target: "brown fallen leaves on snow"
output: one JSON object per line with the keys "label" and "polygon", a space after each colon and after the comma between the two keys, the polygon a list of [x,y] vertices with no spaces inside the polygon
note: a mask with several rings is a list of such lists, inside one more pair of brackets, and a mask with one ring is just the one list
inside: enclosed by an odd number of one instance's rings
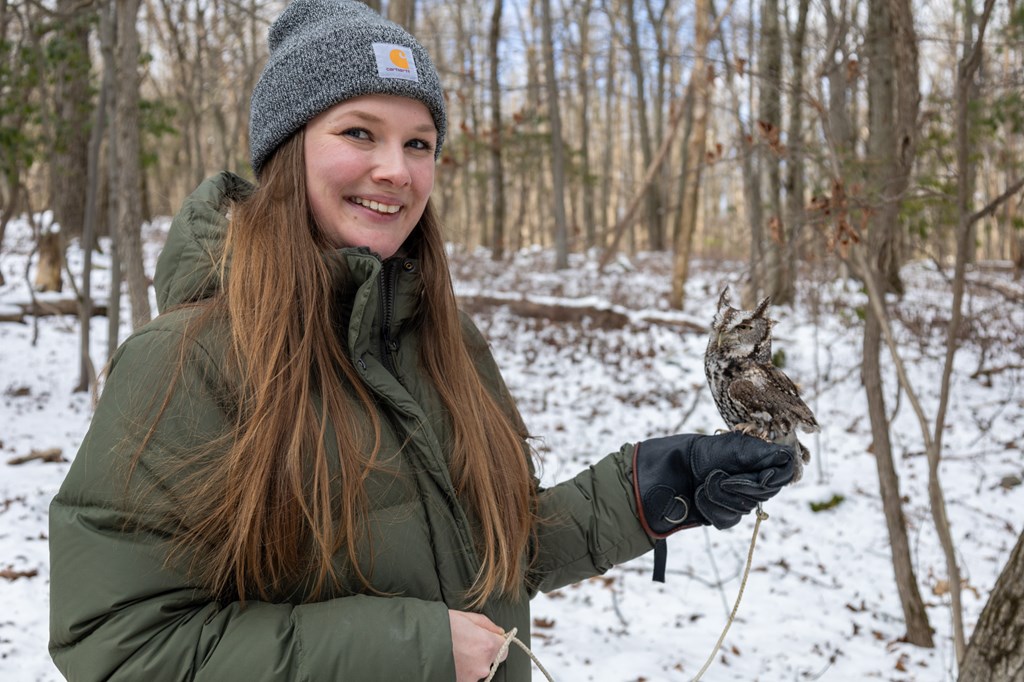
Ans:
{"label": "brown fallen leaves on snow", "polygon": [[12,581],[22,578],[30,578],[38,576],[38,570],[34,569],[23,571],[14,570],[12,567],[8,567],[0,570],[0,578]]}

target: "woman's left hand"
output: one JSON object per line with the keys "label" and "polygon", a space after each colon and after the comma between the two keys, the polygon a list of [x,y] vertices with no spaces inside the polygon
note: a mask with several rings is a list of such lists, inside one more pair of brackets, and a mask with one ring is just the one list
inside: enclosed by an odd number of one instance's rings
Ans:
{"label": "woman's left hand", "polygon": [[456,682],[478,682],[489,675],[491,665],[496,658],[504,642],[504,631],[484,615],[477,613],[449,610],[449,615],[452,639],[452,645],[456,671]]}

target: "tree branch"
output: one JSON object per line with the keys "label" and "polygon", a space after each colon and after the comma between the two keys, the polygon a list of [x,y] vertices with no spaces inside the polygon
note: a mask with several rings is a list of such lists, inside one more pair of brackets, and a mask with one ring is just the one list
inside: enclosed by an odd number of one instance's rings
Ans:
{"label": "tree branch", "polygon": [[967,227],[970,227],[980,220],[991,215],[1004,203],[1020,191],[1024,186],[1024,176],[1014,182],[1000,195],[994,199],[982,209],[970,215],[967,219]]}

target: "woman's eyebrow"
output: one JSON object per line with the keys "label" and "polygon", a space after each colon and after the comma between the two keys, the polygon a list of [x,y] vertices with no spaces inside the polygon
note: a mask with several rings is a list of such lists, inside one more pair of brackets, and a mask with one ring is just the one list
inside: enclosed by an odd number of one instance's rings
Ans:
{"label": "woman's eyebrow", "polygon": [[[384,119],[374,114],[360,110],[350,110],[340,114],[334,121],[343,120],[349,116],[357,118],[369,123],[383,123]],[[413,129],[414,132],[421,133],[436,132],[436,128],[433,122],[420,124]]]}

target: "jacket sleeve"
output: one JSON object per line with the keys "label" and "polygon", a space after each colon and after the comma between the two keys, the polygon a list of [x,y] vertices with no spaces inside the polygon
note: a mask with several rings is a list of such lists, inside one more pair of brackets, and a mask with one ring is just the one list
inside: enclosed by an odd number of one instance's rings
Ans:
{"label": "jacket sleeve", "polygon": [[[354,596],[307,604],[218,602],[182,570],[166,562],[166,542],[175,529],[161,508],[189,504],[149,472],[153,458],[179,456],[221,430],[226,419],[210,367],[184,372],[154,437],[147,445],[129,486],[126,482],[127,462],[139,442],[138,414],[159,407],[167,387],[165,368],[176,366],[181,343],[181,333],[153,329],[132,337],[118,353],[90,429],[50,510],[51,590],[50,652],[58,668],[71,681],[245,680],[304,681],[395,679],[454,680],[448,611],[444,603],[405,598]],[[144,500],[143,512],[128,512],[138,500]],[[193,345],[189,355],[205,352]]]}
{"label": "jacket sleeve", "polygon": [[531,584],[545,592],[604,573],[613,566],[630,560],[651,550],[656,542],[643,530],[636,508],[636,498],[633,488],[632,461],[633,445],[627,443],[618,452],[608,455],[572,478],[539,492],[539,522]]}

